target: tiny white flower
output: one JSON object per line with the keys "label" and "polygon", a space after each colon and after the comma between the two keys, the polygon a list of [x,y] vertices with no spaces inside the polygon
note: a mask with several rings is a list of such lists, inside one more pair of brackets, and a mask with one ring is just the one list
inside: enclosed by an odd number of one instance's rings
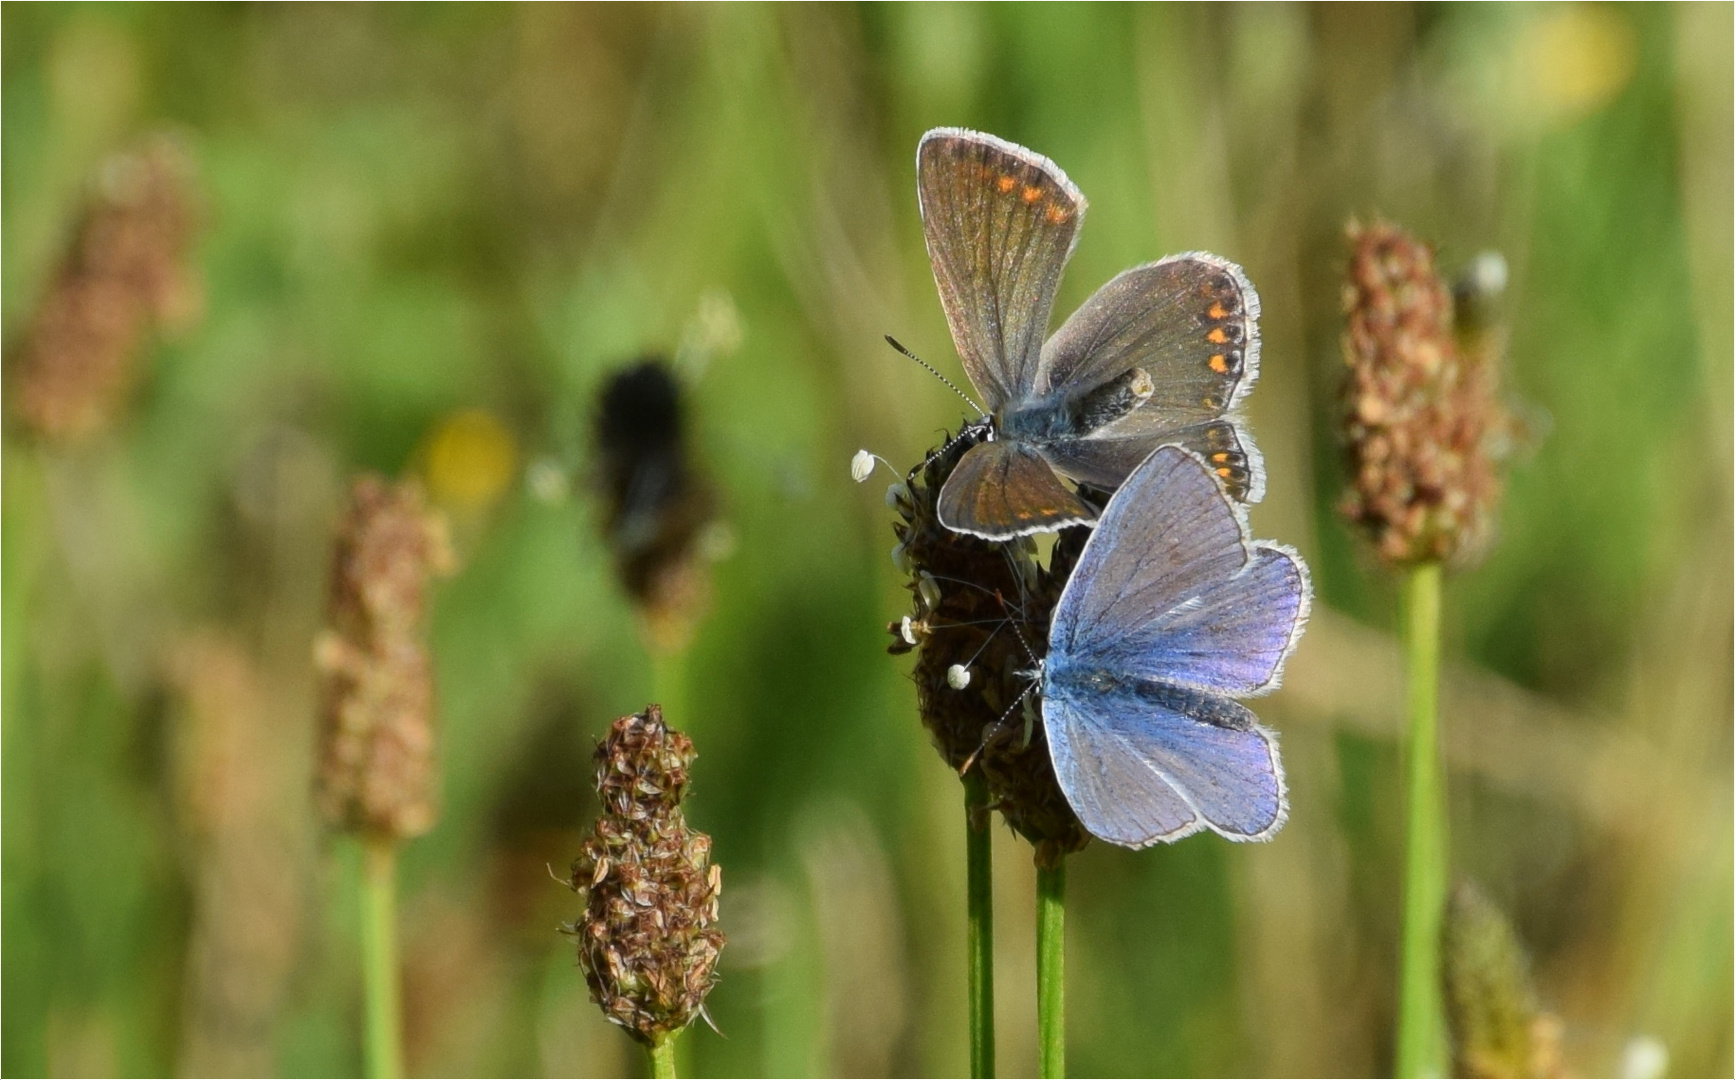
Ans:
{"label": "tiny white flower", "polygon": [[968,686],[971,679],[971,673],[966,667],[960,664],[952,664],[947,671],[947,683],[953,690],[962,690]]}
{"label": "tiny white flower", "polygon": [[851,462],[851,477],[858,483],[865,481],[873,472],[876,466],[876,456],[864,448],[856,452]]}

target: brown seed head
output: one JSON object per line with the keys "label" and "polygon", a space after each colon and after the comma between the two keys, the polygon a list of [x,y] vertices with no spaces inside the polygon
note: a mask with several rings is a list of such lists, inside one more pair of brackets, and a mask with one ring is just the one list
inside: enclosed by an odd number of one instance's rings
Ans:
{"label": "brown seed head", "polygon": [[[1068,529],[1057,542],[1047,568],[1039,566],[1029,537],[1000,544],[949,530],[938,522],[936,507],[939,490],[963,454],[981,439],[966,434],[893,488],[897,512],[895,561],[909,573],[913,602],[907,639],[903,619],[891,625],[893,654],[918,650],[914,673],[920,715],[944,761],[956,771],[967,764],[983,771],[992,799],[1011,827],[1037,847],[1037,860],[1045,865],[1085,846],[1090,839],[1057,784],[1034,692],[1001,723],[1009,707],[1030,689],[1037,662],[1046,654],[1049,619],[1089,530]],[[971,679],[960,689],[947,676],[955,664],[968,669]]]}
{"label": "brown seed head", "polygon": [[1453,297],[1436,272],[1432,248],[1392,226],[1351,224],[1347,232],[1352,253],[1343,297],[1348,320],[1343,346],[1348,370],[1342,393],[1350,486],[1339,506],[1344,516],[1370,537],[1380,558],[1394,567],[1433,560],[1464,564],[1481,554],[1490,536],[1502,486],[1492,447],[1509,427],[1496,390],[1497,365],[1483,348],[1464,353],[1454,336]]}
{"label": "brown seed head", "polygon": [[437,781],[432,673],[424,639],[426,592],[430,574],[450,572],[452,561],[442,519],[427,509],[419,488],[412,484],[392,485],[376,475],[365,475],[354,480],[349,507],[338,529],[330,588],[329,626],[316,644],[316,659],[325,681],[318,799],[329,820],[340,828],[397,839],[418,835],[431,828],[437,816]]}
{"label": "brown seed head", "polygon": [[652,704],[642,713],[618,718],[596,753],[596,786],[603,810],[572,867],[570,885],[587,899],[585,914],[570,928],[592,997],[607,1018],[647,1045],[655,1046],[702,1014],[705,998],[717,980],[715,968],[726,938],[716,924],[722,868],[709,862],[711,837],[687,828],[680,805],[695,755],[689,738],[665,725],[660,706]]}
{"label": "brown seed head", "polygon": [[15,390],[18,414],[30,428],[48,439],[75,441],[107,426],[133,382],[133,361],[151,329],[186,321],[197,306],[197,283],[182,263],[195,231],[190,162],[177,143],[159,138],[137,152],[114,155],[103,164],[70,247],[24,333],[17,358]]}
{"label": "brown seed head", "polygon": [[1530,978],[1528,957],[1504,914],[1471,882],[1460,882],[1452,892],[1443,929],[1442,969],[1447,1017],[1453,1043],[1455,1075],[1470,1077],[1559,1077],[1561,1073],[1558,1020],[1539,1009]]}

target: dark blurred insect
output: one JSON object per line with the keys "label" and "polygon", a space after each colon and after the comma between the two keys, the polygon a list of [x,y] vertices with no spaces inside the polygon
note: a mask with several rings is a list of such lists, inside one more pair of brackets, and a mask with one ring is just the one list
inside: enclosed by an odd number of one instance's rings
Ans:
{"label": "dark blurred insect", "polygon": [[615,560],[619,581],[641,611],[653,647],[679,648],[705,604],[709,590],[701,559],[706,534],[718,514],[714,488],[692,467],[687,442],[686,413],[680,385],[668,363],[661,357],[647,356],[607,378],[600,391],[594,429],[596,482],[603,506],[602,528]]}

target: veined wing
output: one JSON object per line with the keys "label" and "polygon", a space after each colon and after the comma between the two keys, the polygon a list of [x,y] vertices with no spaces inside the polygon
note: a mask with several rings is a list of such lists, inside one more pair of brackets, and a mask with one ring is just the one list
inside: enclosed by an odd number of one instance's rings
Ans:
{"label": "veined wing", "polygon": [[1073,394],[1087,392],[1137,367],[1147,373],[1154,389],[1149,398],[1126,416],[1051,453],[1057,465],[1079,480],[1113,489],[1156,446],[1174,441],[1214,461],[1232,495],[1245,502],[1259,501],[1264,487],[1262,462],[1230,413],[1251,389],[1259,374],[1259,295],[1238,266],[1209,253],[1187,253],[1125,271],[1101,288],[1079,308],[1043,347],[1034,386],[1039,396],[1062,388]]}
{"label": "veined wing", "polygon": [[1088,202],[1060,168],[1048,159],[990,135],[954,128],[929,130],[918,147],[918,187],[925,239],[941,298],[956,347],[969,376],[992,411],[1030,395],[1055,294]]}
{"label": "veined wing", "polygon": [[1181,448],[1165,446],[1152,453],[1111,499],[1057,605],[1050,631],[1051,653],[1085,667],[1242,697],[1272,688],[1305,623],[1311,592],[1304,565],[1293,553],[1277,545],[1248,543],[1239,512],[1204,462]]}
{"label": "veined wing", "polygon": [[1274,735],[1256,723],[1248,710],[1232,702],[1153,684],[1118,683],[1106,687],[1067,678],[1062,669],[1045,680],[1043,708],[1045,730],[1060,786],[1088,831],[1102,840],[1133,848],[1174,841],[1206,827],[1232,840],[1265,840],[1278,832],[1287,817],[1286,789]]}

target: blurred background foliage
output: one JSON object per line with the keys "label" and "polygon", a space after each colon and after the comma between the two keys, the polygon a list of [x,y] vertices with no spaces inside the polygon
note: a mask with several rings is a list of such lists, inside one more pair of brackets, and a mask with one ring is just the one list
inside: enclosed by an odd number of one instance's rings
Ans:
{"label": "blurred background foliage", "polygon": [[[417,474],[450,517],[462,571],[437,589],[432,629],[443,724],[444,818],[406,851],[403,914],[410,1068],[421,1074],[619,1075],[643,1063],[589,1003],[560,924],[579,906],[556,881],[594,812],[588,753],[610,720],[658,695],[701,750],[689,812],[725,867],[723,981],[709,1004],[719,1027],[682,1040],[694,1075],[957,1074],[965,1069],[961,790],[926,744],[882,626],[904,609],[880,486],[847,480],[858,445],[909,465],[961,418],[956,398],[880,342],[886,332],[956,372],[918,229],[912,151],[930,125],[982,127],[1054,157],[1093,203],[1058,308],[1067,312],[1118,269],[1171,252],[1205,247],[1243,263],[1264,297],[1265,371],[1250,412],[1272,476],[1254,530],[1302,549],[1321,595],[1313,625],[1263,717],[1283,733],[1294,815],[1274,843],[1240,848],[1205,837],[1138,854],[1096,845],[1073,861],[1068,1008],[1075,1074],[1378,1074],[1389,1067],[1401,828],[1394,590],[1334,516],[1343,223],[1380,214],[1435,240],[1448,269],[1492,248],[1509,260],[1510,377],[1538,436],[1513,471],[1500,539],[1486,565],[1449,583],[1445,705],[1454,863],[1514,918],[1574,1073],[1731,1072],[1731,14],[1728,5],[648,6],[3,6],[3,326],[9,356],[43,300],[107,155],[167,131],[195,175],[197,311],[133,355],[132,391],[111,424],[77,444],[32,437],[10,409],[4,447],[1,1066],[6,1074],[353,1073],[360,1063],[353,847],[326,835],[311,812],[313,672],[331,527],[350,473]],[[732,543],[714,545],[713,599],[682,670],[655,669],[611,572],[590,492],[593,395],[605,375],[648,350],[679,358],[698,462],[719,489]],[[997,830],[999,1044],[1006,1075],[1035,1068],[1032,873],[1027,849]]]}

